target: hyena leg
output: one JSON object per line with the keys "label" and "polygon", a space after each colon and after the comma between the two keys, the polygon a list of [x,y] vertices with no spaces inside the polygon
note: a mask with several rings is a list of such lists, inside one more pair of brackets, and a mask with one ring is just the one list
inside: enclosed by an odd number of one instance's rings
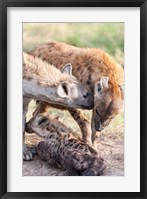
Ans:
{"label": "hyena leg", "polygon": [[26,147],[25,140],[25,128],[26,118],[26,114],[28,110],[28,105],[30,101],[30,99],[26,98],[24,98],[23,101],[23,160],[30,161],[28,160],[32,160],[33,156],[31,150]]}
{"label": "hyena leg", "polygon": [[[23,160],[29,161],[33,159],[33,154],[31,150],[31,149],[28,148],[24,142],[23,145]],[[25,140],[25,132],[23,135],[23,140]]]}
{"label": "hyena leg", "polygon": [[101,133],[97,131],[96,131],[94,123],[94,114],[92,114],[91,126],[92,130],[92,137],[93,149],[94,147],[97,151],[98,146],[99,138],[100,140],[100,135]]}
{"label": "hyena leg", "polygon": [[103,142],[101,142],[101,132],[100,131],[96,131],[95,127],[94,116],[94,112],[92,115],[91,125],[92,131],[92,143],[93,147],[97,152],[99,149],[99,144],[103,144]]}
{"label": "hyena leg", "polygon": [[86,143],[91,145],[92,143],[91,139],[92,133],[90,122],[88,120],[84,115],[82,111],[79,109],[74,109],[68,108],[68,110],[72,116],[78,124],[81,130],[82,134],[82,138],[84,141]]}

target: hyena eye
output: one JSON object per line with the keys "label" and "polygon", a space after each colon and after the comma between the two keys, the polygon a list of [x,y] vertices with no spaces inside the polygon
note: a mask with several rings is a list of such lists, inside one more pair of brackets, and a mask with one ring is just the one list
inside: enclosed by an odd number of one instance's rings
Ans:
{"label": "hyena eye", "polygon": [[98,83],[97,85],[97,89],[99,94],[102,94],[102,88],[101,83]]}
{"label": "hyena eye", "polygon": [[48,123],[48,118],[46,117],[41,118],[38,122],[38,125],[40,125]]}

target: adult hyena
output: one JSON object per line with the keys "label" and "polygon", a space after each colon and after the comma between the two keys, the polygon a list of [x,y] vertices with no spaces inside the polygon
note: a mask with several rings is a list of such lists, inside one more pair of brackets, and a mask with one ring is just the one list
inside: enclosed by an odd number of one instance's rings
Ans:
{"label": "adult hyena", "polygon": [[[25,53],[23,53],[23,129],[25,126],[25,117],[28,109],[28,105],[32,98],[33,99],[43,101],[48,103],[61,105],[74,108],[76,107],[85,108],[89,108],[89,109],[93,107],[93,96],[86,91],[86,90],[78,81],[73,75],[72,77],[72,68],[71,64],[66,64],[62,71],[62,72],[50,64],[47,63],[38,58],[34,58],[34,57]],[[24,160],[28,160],[32,159],[32,155],[31,151],[27,149],[24,144],[23,158]]]}
{"label": "adult hyena", "polygon": [[103,159],[100,157],[98,157],[98,153],[91,147],[79,138],[78,139],[77,134],[75,138],[75,133],[70,129],[66,127],[63,123],[59,122],[57,119],[41,115],[37,115],[37,116],[32,118],[26,125],[26,128],[27,132],[31,133],[35,133],[44,138],[46,140],[41,142],[40,142],[37,147],[38,154],[50,164],[55,164],[61,166],[68,171],[69,175],[95,176],[104,174],[103,173],[105,168]]}
{"label": "adult hyena", "polygon": [[[110,57],[107,53],[100,49],[96,48],[80,48],[69,45],[64,43],[54,42],[50,42],[37,47],[30,52],[34,56],[40,57],[41,59],[53,64],[60,69],[65,63],[70,62],[73,67],[73,74],[89,91],[95,95],[94,100],[94,104],[92,122],[93,131],[92,140],[94,140],[96,131],[102,131],[104,127],[106,127],[111,121],[118,113],[122,106],[124,97],[123,92],[122,85],[124,82],[124,71],[122,67],[114,61],[112,57]],[[79,125],[83,134],[83,140],[91,142],[91,130],[89,121],[85,118],[81,111],[76,109],[69,109],[68,110]],[[42,104],[38,110],[38,112],[43,112],[48,104]]]}

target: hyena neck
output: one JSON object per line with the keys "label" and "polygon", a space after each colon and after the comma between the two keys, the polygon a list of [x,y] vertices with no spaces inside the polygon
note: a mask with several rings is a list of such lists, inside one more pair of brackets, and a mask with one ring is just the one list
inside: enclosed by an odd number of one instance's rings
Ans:
{"label": "hyena neck", "polygon": [[28,80],[24,79],[23,82],[23,97],[37,100],[44,101],[45,101],[49,103],[53,103],[55,102],[55,98],[54,96],[56,92],[55,91],[55,87],[42,87],[38,85],[37,81],[33,80]]}
{"label": "hyena neck", "polygon": [[68,127],[61,123],[61,127],[58,122],[56,125],[57,129],[57,133],[58,132],[64,135],[66,134],[67,136],[65,137],[69,139],[70,138],[78,139],[81,140],[81,139],[77,132]]}
{"label": "hyena neck", "polygon": [[57,119],[50,119],[51,123],[52,123],[52,127],[54,128],[56,132],[61,133],[65,132],[65,133],[69,134],[70,133],[75,133],[75,131],[70,128],[66,126],[61,122]]}
{"label": "hyena neck", "polygon": [[44,138],[47,143],[50,144],[55,143],[53,144],[60,145],[63,139],[63,136],[65,140],[66,135],[67,134],[63,132],[61,133],[57,132],[53,129],[50,129],[48,132],[48,133]]}

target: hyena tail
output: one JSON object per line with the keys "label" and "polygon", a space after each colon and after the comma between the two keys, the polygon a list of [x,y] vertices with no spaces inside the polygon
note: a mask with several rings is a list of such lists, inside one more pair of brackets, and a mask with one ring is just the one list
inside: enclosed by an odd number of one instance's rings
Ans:
{"label": "hyena tail", "polygon": [[101,158],[96,159],[98,158],[96,158],[93,165],[91,165],[91,167],[85,170],[81,175],[82,176],[99,176],[104,174],[105,167],[104,162],[105,161]]}

